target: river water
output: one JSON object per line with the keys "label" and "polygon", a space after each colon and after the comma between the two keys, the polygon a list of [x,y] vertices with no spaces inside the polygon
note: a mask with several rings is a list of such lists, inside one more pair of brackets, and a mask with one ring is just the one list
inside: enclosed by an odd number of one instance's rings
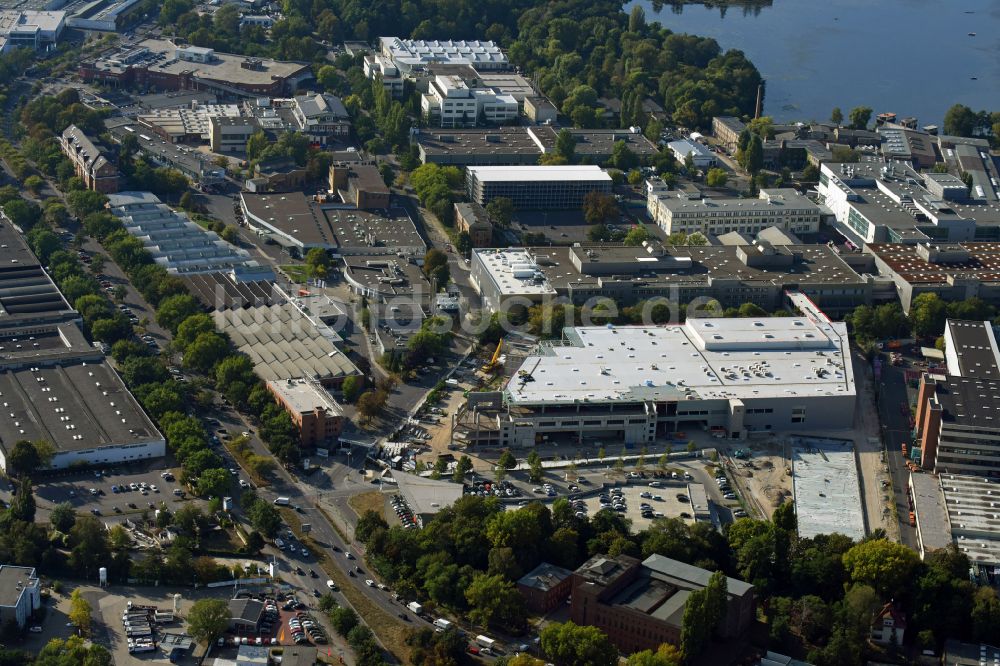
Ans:
{"label": "river water", "polygon": [[892,111],[901,117],[915,116],[920,124],[940,124],[947,107],[960,102],[976,110],[1000,110],[1000,0],[774,0],[772,6],[747,11],[735,6],[723,11],[699,5],[685,5],[678,14],[669,6],[655,13],[649,0],[635,0],[624,7],[628,13],[634,3],[644,7],[647,21],[658,21],[673,31],[714,37],[723,49],[742,49],[766,79],[765,113],[781,120],[827,120],[833,107],[839,106],[846,117],[850,108],[861,105],[872,107],[875,112]]}

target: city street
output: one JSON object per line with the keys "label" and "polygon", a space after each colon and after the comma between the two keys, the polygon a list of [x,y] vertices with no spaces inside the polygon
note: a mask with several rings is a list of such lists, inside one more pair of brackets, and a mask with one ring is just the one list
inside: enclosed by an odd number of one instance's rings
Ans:
{"label": "city street", "polygon": [[918,545],[914,528],[910,527],[908,520],[907,486],[910,473],[906,466],[901,450],[902,443],[912,443],[912,431],[909,423],[910,403],[903,369],[883,363],[881,379],[879,383],[878,408],[882,426],[883,438],[886,445],[889,467],[895,492],[895,502],[898,515],[901,541],[905,545],[915,549]]}

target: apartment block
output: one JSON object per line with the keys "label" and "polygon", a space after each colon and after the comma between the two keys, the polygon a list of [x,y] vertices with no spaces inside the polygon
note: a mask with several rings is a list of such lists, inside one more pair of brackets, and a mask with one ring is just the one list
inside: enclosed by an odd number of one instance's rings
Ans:
{"label": "apartment block", "polygon": [[60,145],[63,152],[73,163],[76,175],[83,180],[88,189],[100,192],[105,194],[117,192],[119,185],[119,175],[117,167],[109,161],[85,133],[73,124],[65,129],[60,138]]}

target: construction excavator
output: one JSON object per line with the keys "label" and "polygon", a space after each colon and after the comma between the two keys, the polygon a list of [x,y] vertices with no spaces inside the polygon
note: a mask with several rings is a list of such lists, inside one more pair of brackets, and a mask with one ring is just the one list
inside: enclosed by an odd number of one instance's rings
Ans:
{"label": "construction excavator", "polygon": [[501,353],[503,344],[503,339],[501,338],[498,342],[497,346],[490,360],[480,368],[483,373],[490,373],[496,370]]}

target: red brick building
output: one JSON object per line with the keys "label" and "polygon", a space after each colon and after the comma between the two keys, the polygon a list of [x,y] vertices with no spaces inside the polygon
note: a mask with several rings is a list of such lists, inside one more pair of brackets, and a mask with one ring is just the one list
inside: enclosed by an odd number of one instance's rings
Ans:
{"label": "red brick building", "polygon": [[[656,650],[663,643],[679,644],[685,605],[691,592],[706,587],[713,572],[657,555],[652,556],[643,561],[624,555],[618,557],[594,556],[573,573],[571,619],[577,625],[591,625],[601,629],[622,652],[627,654],[648,649]],[[722,639],[738,638],[748,630],[755,617],[755,598],[753,586],[737,579],[727,578],[728,598],[724,614],[716,633]]]}
{"label": "red brick building", "polygon": [[524,598],[529,609],[542,614],[552,611],[568,598],[572,588],[573,572],[563,568],[543,562],[517,582],[517,589]]}
{"label": "red brick building", "polygon": [[301,379],[268,381],[266,385],[277,401],[289,414],[300,434],[300,442],[304,447],[323,446],[339,437],[343,429],[344,417],[340,407],[325,390],[317,383]]}

